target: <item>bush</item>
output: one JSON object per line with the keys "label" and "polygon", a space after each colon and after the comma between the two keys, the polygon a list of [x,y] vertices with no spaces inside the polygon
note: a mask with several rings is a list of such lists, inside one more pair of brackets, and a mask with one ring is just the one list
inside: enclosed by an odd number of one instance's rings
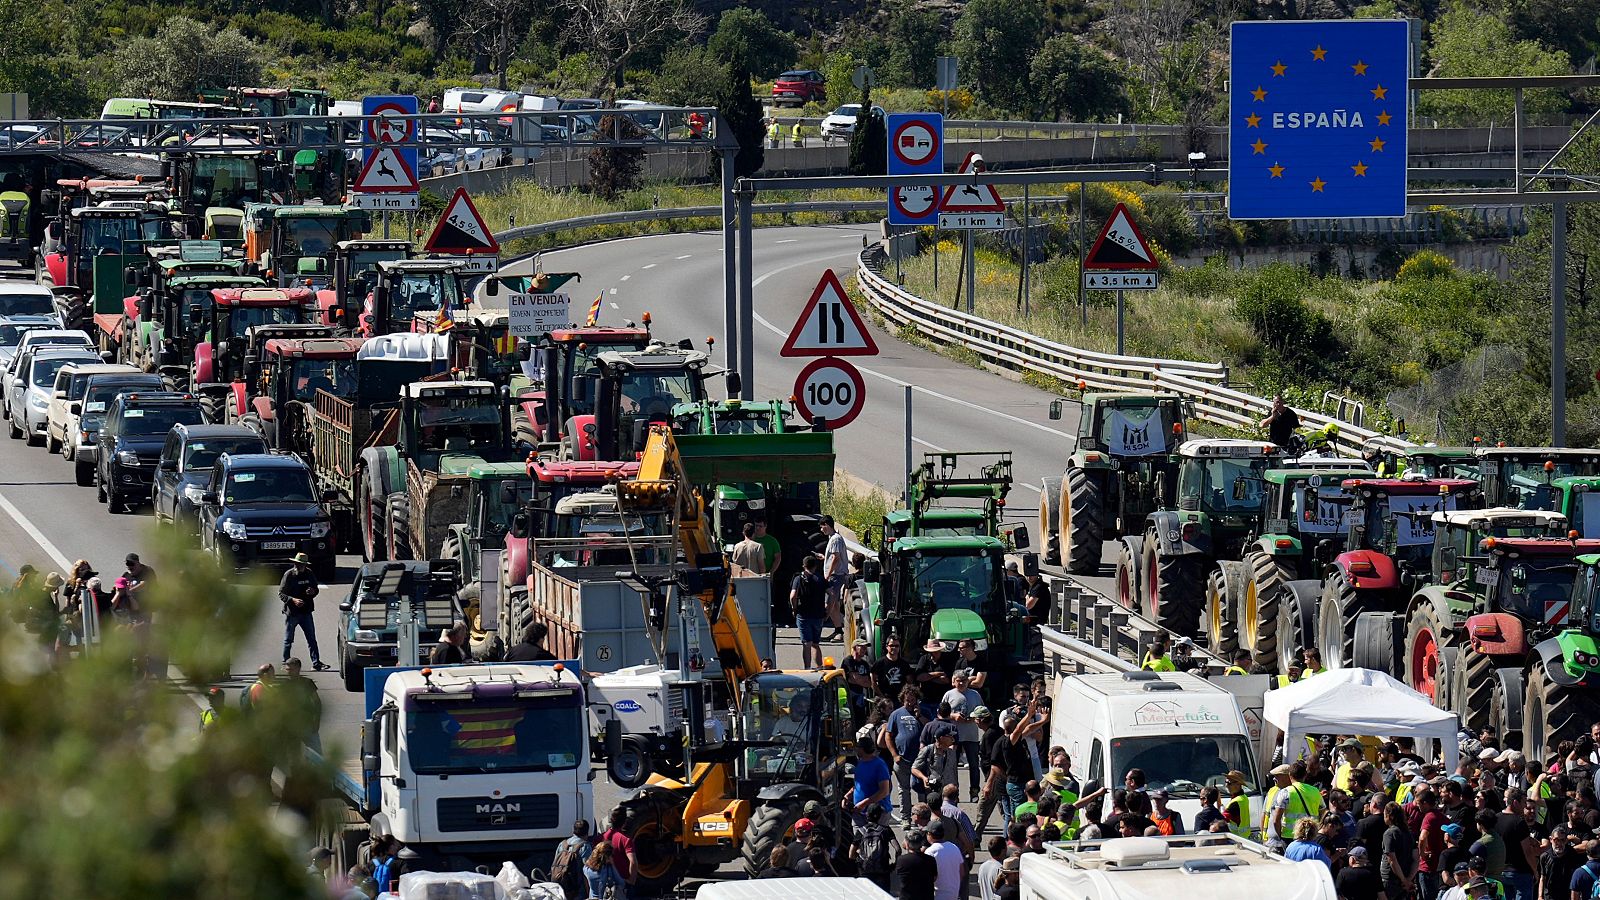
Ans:
{"label": "bush", "polygon": [[1304,374],[1316,379],[1343,353],[1330,320],[1301,299],[1312,282],[1303,270],[1282,264],[1274,264],[1262,268],[1246,286],[1235,303],[1235,315],[1249,325],[1257,340],[1288,370],[1298,369]]}
{"label": "bush", "polygon": [[1453,276],[1455,272],[1454,261],[1436,251],[1426,249],[1417,252],[1407,259],[1399,268],[1395,280],[1402,283],[1411,281]]}

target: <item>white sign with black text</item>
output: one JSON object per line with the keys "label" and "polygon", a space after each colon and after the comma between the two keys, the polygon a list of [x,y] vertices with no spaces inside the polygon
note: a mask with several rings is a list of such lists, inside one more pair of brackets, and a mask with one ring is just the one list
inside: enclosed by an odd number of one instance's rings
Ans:
{"label": "white sign with black text", "polygon": [[570,295],[562,293],[516,293],[509,296],[508,304],[509,316],[509,332],[512,336],[529,338],[550,333],[569,324],[572,320]]}

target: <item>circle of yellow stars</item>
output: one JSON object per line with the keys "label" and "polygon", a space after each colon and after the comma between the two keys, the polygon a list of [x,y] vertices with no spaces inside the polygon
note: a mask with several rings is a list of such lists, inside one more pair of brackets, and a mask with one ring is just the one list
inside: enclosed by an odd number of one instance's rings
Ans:
{"label": "circle of yellow stars", "polygon": [[[1273,78],[1285,77],[1289,67],[1280,58],[1269,67]],[[1327,182],[1317,174],[1308,184],[1312,193],[1324,193]],[[1320,44],[1309,51],[1313,62],[1326,62],[1327,52]],[[1359,58],[1351,67],[1354,77],[1366,77],[1368,65]],[[1264,102],[1269,92],[1259,83],[1251,92],[1253,102]],[[1359,160],[1350,167],[1354,177],[1365,177],[1368,167],[1364,160]],[[1255,155],[1265,155],[1268,145],[1259,135],[1255,142],[1249,145]],[[1287,169],[1275,160],[1268,170],[1271,178],[1282,178]],[[1387,98],[1388,89],[1381,84],[1376,84],[1370,91],[1375,100],[1383,100]],[[1387,144],[1379,135],[1368,142],[1372,152],[1380,154]],[[1375,117],[1379,126],[1386,127],[1391,124],[1392,115],[1385,110]],[[1259,128],[1261,116],[1252,111],[1245,119],[1248,128]]]}

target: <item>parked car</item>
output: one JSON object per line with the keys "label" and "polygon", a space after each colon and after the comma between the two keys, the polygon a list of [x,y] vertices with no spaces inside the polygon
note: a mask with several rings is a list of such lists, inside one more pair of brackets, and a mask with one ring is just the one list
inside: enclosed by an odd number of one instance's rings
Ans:
{"label": "parked car", "polygon": [[331,517],[314,488],[309,466],[296,456],[281,454],[223,455],[216,460],[198,512],[202,547],[215,555],[221,564],[245,567],[261,562],[286,563],[298,553],[306,553],[319,580],[329,580],[335,572],[336,556]]}
{"label": "parked car", "polygon": [[[400,603],[412,603],[418,612],[418,634],[431,634],[465,618],[458,602],[460,564],[453,560],[413,561],[375,561],[360,567],[347,597],[339,606],[340,625],[337,634],[339,669],[347,691],[360,692],[365,668],[398,664],[397,626]],[[427,642],[419,641],[419,659],[403,661],[405,665],[426,664]]]}
{"label": "parked car", "polygon": [[67,420],[72,440],[63,442],[63,455],[74,463],[76,484],[81,487],[94,484],[99,433],[105,420],[107,411],[112,402],[119,394],[138,392],[160,392],[166,390],[162,376],[151,373],[130,374],[91,376],[86,385],[80,412],[74,413],[69,403]]}
{"label": "parked car", "polygon": [[97,440],[95,478],[98,501],[108,504],[109,512],[115,514],[151,497],[153,478],[163,445],[171,428],[180,424],[205,424],[205,415],[199,399],[190,394],[162,391],[118,394],[111,403]]}
{"label": "parked car", "polygon": [[[463,171],[480,171],[484,169],[503,166],[509,162],[507,149],[502,146],[464,146],[457,151],[458,168]],[[463,140],[490,142],[496,139],[489,131],[482,129],[462,129],[457,132]]]}
{"label": "parked car", "polygon": [[197,533],[198,513],[204,492],[209,486],[214,465],[222,455],[263,454],[269,451],[260,434],[244,425],[179,424],[169,432],[157,464],[152,491],[153,514],[158,525],[170,524],[189,534]]}
{"label": "parked car", "polygon": [[46,415],[45,441],[47,453],[61,453],[73,432],[89,380],[96,374],[137,374],[140,370],[130,365],[100,363],[97,359],[95,363],[73,364],[61,368],[57,373]]}
{"label": "parked car", "polygon": [[458,139],[455,134],[445,129],[428,128],[421,131],[417,177],[422,178],[435,177],[456,172],[460,153],[455,145]]}
{"label": "parked car", "polygon": [[30,331],[41,330],[55,330],[61,328],[57,316],[28,316],[0,317],[0,372],[8,367],[18,352],[23,336]]}
{"label": "parked car", "polygon": [[774,106],[785,104],[800,106],[810,102],[822,103],[826,101],[826,78],[822,73],[815,70],[792,70],[780,74],[774,84],[772,100]]}
{"label": "parked car", "polygon": [[96,353],[82,348],[46,345],[29,353],[25,367],[19,367],[19,377],[12,383],[10,401],[13,412],[8,433],[14,439],[23,438],[30,447],[44,442],[50,402],[58,374],[62,368],[70,364],[96,364],[102,362]]}
{"label": "parked car", "polygon": [[9,319],[16,317],[39,317],[56,323],[55,327],[60,328],[60,319],[54,304],[54,296],[48,287],[28,283],[0,282],[0,318]]}
{"label": "parked car", "polygon": [[[824,140],[841,139],[848,140],[853,134],[860,107],[859,103],[843,104],[823,120],[819,129]],[[871,114],[879,118],[886,115],[882,107],[873,105]]]}
{"label": "parked car", "polygon": [[[25,359],[37,346],[48,345],[93,350],[93,346],[87,334],[82,331],[51,328],[29,329],[22,334],[13,354],[0,378],[0,417],[10,419],[12,414],[11,400],[14,386],[20,377],[18,371],[25,363]],[[20,438],[20,426],[16,426],[19,432],[11,436]]]}

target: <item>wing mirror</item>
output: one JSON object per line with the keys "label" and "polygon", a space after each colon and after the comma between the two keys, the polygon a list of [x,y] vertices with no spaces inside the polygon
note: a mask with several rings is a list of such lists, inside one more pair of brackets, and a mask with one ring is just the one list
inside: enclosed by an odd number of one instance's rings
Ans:
{"label": "wing mirror", "polygon": [[202,493],[201,502],[206,505],[216,505],[219,501],[219,496],[217,492],[209,490]]}
{"label": "wing mirror", "polygon": [[164,458],[159,461],[158,466],[159,470],[165,472],[176,472],[178,467],[176,459]]}
{"label": "wing mirror", "polygon": [[1048,416],[1050,420],[1060,420],[1063,415],[1063,403],[1059,398],[1050,403]]}

